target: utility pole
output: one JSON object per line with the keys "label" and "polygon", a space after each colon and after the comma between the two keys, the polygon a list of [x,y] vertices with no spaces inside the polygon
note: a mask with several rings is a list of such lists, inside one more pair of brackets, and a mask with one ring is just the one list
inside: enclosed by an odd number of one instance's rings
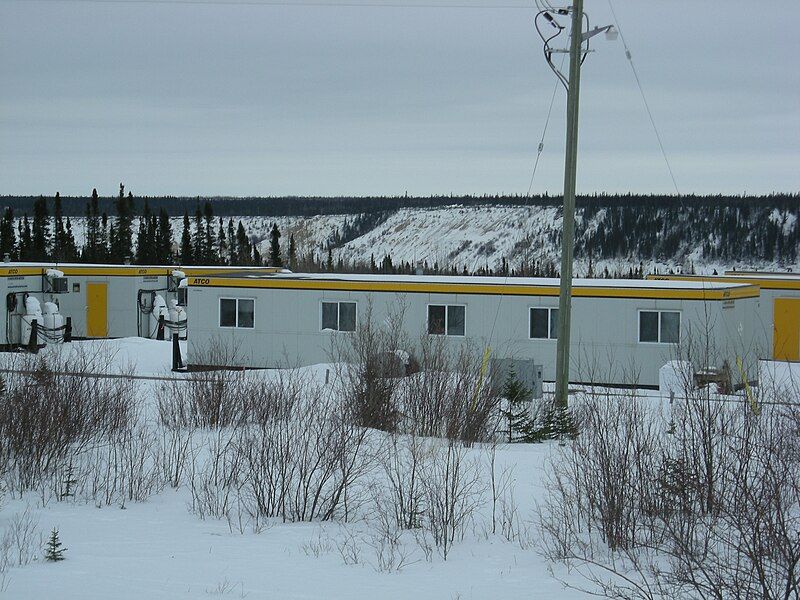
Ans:
{"label": "utility pole", "polygon": [[571,30],[569,52],[569,68],[567,98],[567,123],[563,207],[562,247],[557,338],[555,401],[557,406],[563,408],[567,407],[569,375],[572,285],[574,242],[575,200],[576,185],[580,82],[580,73],[583,54],[583,0],[573,0],[571,15]]}
{"label": "utility pole", "polygon": [[[546,62],[567,91],[567,123],[563,207],[562,248],[557,338],[557,347],[555,401],[558,408],[566,408],[568,396],[571,320],[572,278],[573,272],[575,206],[581,64],[590,51],[590,39],[603,32],[608,40],[615,40],[619,32],[611,25],[584,30],[584,21],[588,22],[588,17],[583,11],[583,0],[572,0],[571,7],[553,8],[547,1],[544,8],[537,13],[534,23],[544,45],[543,49]],[[565,50],[553,48],[551,44],[567,28],[558,22],[561,16],[569,16],[571,21],[569,47]],[[554,53],[569,53],[569,72],[565,75],[553,60]]]}

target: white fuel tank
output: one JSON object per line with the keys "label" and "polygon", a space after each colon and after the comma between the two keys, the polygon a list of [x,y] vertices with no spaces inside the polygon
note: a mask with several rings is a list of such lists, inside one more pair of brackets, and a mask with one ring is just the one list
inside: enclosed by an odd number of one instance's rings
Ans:
{"label": "white fuel tank", "polygon": [[[153,300],[152,310],[149,316],[149,322],[148,337],[154,339],[157,337],[159,319],[162,315],[166,321],[170,319],[169,311],[162,295],[156,294]],[[165,338],[169,337],[165,332]]]}

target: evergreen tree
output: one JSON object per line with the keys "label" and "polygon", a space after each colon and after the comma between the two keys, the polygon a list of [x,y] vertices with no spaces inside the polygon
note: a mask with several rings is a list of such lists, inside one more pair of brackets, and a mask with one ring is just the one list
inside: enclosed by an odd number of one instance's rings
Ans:
{"label": "evergreen tree", "polygon": [[237,241],[234,228],[233,220],[229,218],[227,226],[227,238],[229,247],[227,256],[228,264],[232,265],[236,263],[238,254],[237,245]]}
{"label": "evergreen tree", "polygon": [[66,247],[65,232],[63,218],[62,204],[59,192],[56,192],[54,200],[54,224],[53,247],[53,259],[58,262],[68,260],[66,257]]}
{"label": "evergreen tree", "polygon": [[206,236],[203,215],[199,203],[198,203],[195,214],[195,228],[193,240],[193,253],[194,263],[199,265],[204,264],[208,254],[206,247]]}
{"label": "evergreen tree", "polygon": [[180,260],[182,265],[190,265],[194,264],[193,259],[193,253],[190,223],[190,218],[186,210],[183,219],[183,228],[181,237],[180,252]]}
{"label": "evergreen tree", "polygon": [[223,265],[228,264],[228,247],[227,238],[222,217],[219,217],[219,222],[217,238],[218,248],[218,262]]}
{"label": "evergreen tree", "polygon": [[295,241],[293,232],[290,234],[288,254],[289,269],[293,271],[297,270],[297,257]]}
{"label": "evergreen tree", "polygon": [[87,219],[86,230],[86,239],[84,249],[84,260],[91,262],[99,262],[101,257],[100,246],[100,231],[99,208],[98,194],[96,188],[92,192],[92,196],[90,201],[87,205],[86,212]]}
{"label": "evergreen tree", "polygon": [[508,442],[522,442],[541,441],[533,438],[534,428],[530,414],[532,398],[531,391],[518,380],[515,371],[510,369],[502,390],[502,395],[507,404],[503,413],[508,423]]}
{"label": "evergreen tree", "polygon": [[270,234],[270,246],[269,261],[271,266],[276,267],[283,267],[280,247],[280,239],[281,235],[276,222],[273,225]]}
{"label": "evergreen tree", "polygon": [[263,260],[261,255],[258,249],[258,244],[253,242],[252,247],[253,251],[252,264],[256,266],[263,266]]}
{"label": "evergreen tree", "polygon": [[47,206],[47,200],[41,195],[34,203],[33,209],[34,213],[32,229],[31,259],[37,261],[47,261],[50,257],[50,250],[52,242],[50,233],[49,214]]}
{"label": "evergreen tree", "polygon": [[213,208],[210,202],[206,201],[204,205],[203,215],[205,222],[205,240],[204,247],[205,249],[204,264],[213,265],[218,263],[217,243],[216,242],[213,224]]}
{"label": "evergreen tree", "polygon": [[111,262],[118,263],[123,263],[128,259],[133,258],[132,239],[132,228],[134,205],[133,197],[131,192],[126,198],[124,191],[124,185],[120,182],[120,187],[119,194],[115,203],[115,207],[117,215],[115,224],[111,229],[109,255]]}
{"label": "evergreen tree", "polygon": [[64,255],[63,260],[66,262],[75,262],[78,258],[78,251],[77,246],[72,229],[71,221],[69,217],[67,217],[63,238],[63,251]]}
{"label": "evergreen tree", "polygon": [[29,261],[34,260],[32,255],[33,249],[32,236],[30,224],[27,214],[25,214],[22,221],[19,224],[19,259],[22,261]]}
{"label": "evergreen tree", "polygon": [[330,246],[328,249],[328,253],[326,265],[326,271],[331,272],[333,272],[334,268],[333,258],[332,253],[332,249]]}
{"label": "evergreen tree", "polygon": [[173,249],[172,228],[170,219],[167,210],[162,207],[159,211],[156,239],[157,257],[158,264],[169,264],[173,262]]}
{"label": "evergreen tree", "polygon": [[0,259],[7,254],[13,259],[17,257],[16,239],[16,235],[14,227],[14,220],[13,211],[10,207],[6,207],[3,216],[2,221],[0,221]]}
{"label": "evergreen tree", "polygon": [[[100,218],[100,232],[98,248],[98,262],[107,262],[109,255],[109,221],[107,213],[103,212]],[[113,230],[113,225],[110,226]]]}
{"label": "evergreen tree", "polygon": [[150,219],[150,210],[148,200],[145,199],[141,218],[139,223],[136,246],[136,263],[141,265],[144,264],[152,264],[152,249],[150,245],[149,233]]}
{"label": "evergreen tree", "polygon": [[237,253],[236,264],[239,266],[246,266],[251,264],[252,260],[252,252],[251,245],[241,220],[239,220],[236,236]]}
{"label": "evergreen tree", "polygon": [[45,559],[48,561],[60,561],[65,559],[63,555],[66,550],[59,539],[58,531],[55,527],[52,531],[47,544],[45,547]]}

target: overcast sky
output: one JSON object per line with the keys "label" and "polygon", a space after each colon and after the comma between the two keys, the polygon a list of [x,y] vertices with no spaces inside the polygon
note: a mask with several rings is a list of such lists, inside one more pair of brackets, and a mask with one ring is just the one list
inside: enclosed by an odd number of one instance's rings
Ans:
{"label": "overcast sky", "polygon": [[[497,8],[459,8],[226,5],[0,0],[0,194],[88,194],[94,186],[103,194],[114,194],[121,180],[136,194],[321,195],[526,193],[554,82],[532,22],[535,10],[499,8],[521,0],[429,0],[433,4],[463,4],[474,1]],[[720,193],[800,191],[800,1],[791,0],[758,3],[740,0],[613,0],[622,31],[630,47],[681,192]],[[578,191],[670,192],[673,187],[621,44],[600,38],[583,68]],[[532,192],[562,192],[565,92],[559,89]],[[612,23],[608,0],[585,0],[593,25]]]}

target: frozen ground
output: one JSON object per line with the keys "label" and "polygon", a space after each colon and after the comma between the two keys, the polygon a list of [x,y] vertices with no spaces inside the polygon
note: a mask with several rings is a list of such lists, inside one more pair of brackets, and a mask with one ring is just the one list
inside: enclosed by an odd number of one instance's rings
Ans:
{"label": "frozen ground", "polygon": [[[202,520],[188,509],[192,498],[187,488],[167,489],[139,503],[100,507],[80,501],[43,502],[41,494],[29,493],[20,499],[7,494],[0,510],[0,530],[6,530],[14,517],[26,513],[36,528],[36,548],[42,548],[49,530],[56,527],[67,550],[64,562],[50,563],[39,558],[26,566],[13,568],[6,572],[4,597],[19,599],[59,598],[63,600],[167,598],[171,599],[222,598],[284,599],[423,599],[580,598],[583,594],[566,588],[549,574],[549,565],[539,553],[534,522],[535,505],[543,498],[544,463],[558,451],[556,443],[534,445],[501,445],[497,452],[497,470],[511,469],[521,541],[511,541],[486,529],[491,520],[488,503],[484,504],[461,542],[456,543],[446,562],[436,552],[428,562],[408,538],[409,564],[398,571],[387,572],[378,568],[378,559],[368,524],[359,520],[349,523],[284,523],[269,520],[260,532],[231,530],[227,522],[210,518]],[[67,352],[87,351],[111,358],[111,370],[152,377],[169,376],[171,344],[143,339],[75,343]],[[785,381],[800,375],[800,365],[766,366],[774,380]],[[153,387],[160,382],[143,379],[134,381],[144,407],[152,408]],[[325,365],[305,369],[311,375],[323,379]],[[15,356],[3,355],[4,367],[12,366]],[[485,447],[469,450],[475,456],[485,456]],[[556,565],[558,576],[571,577]],[[356,560],[347,544],[356,545]]]}
{"label": "frozen ground", "polygon": [[[446,562],[436,554],[429,563],[421,555],[410,558],[411,563],[398,572],[383,572],[376,568],[376,552],[368,543],[369,533],[365,523],[268,523],[262,532],[232,532],[226,522],[213,519],[202,520],[190,512],[188,489],[167,489],[143,502],[99,508],[90,503],[49,501],[44,508],[39,494],[30,493],[21,498],[6,497],[0,512],[0,529],[6,529],[11,518],[27,511],[37,528],[37,546],[41,549],[50,530],[56,527],[67,550],[64,562],[52,563],[39,559],[26,566],[13,568],[6,575],[5,597],[19,599],[57,597],[64,600],[81,599],[203,598],[214,597],[273,599],[340,599],[409,598],[421,599],[562,598],[577,597],[549,575],[546,561],[537,553],[534,534],[526,534],[525,546],[486,532],[483,522],[471,525],[464,541],[456,544]],[[515,490],[522,522],[532,521],[536,499],[541,497],[542,462],[557,448],[549,444],[503,446],[498,451],[498,468],[513,467]],[[170,343],[136,339],[73,343],[73,353],[79,345],[112,358],[117,369],[147,376],[167,375],[170,362]],[[346,564],[339,549],[344,541],[356,539],[360,554],[357,564]],[[154,381],[136,380],[142,402],[149,403]],[[309,370],[325,372],[320,366]]]}

